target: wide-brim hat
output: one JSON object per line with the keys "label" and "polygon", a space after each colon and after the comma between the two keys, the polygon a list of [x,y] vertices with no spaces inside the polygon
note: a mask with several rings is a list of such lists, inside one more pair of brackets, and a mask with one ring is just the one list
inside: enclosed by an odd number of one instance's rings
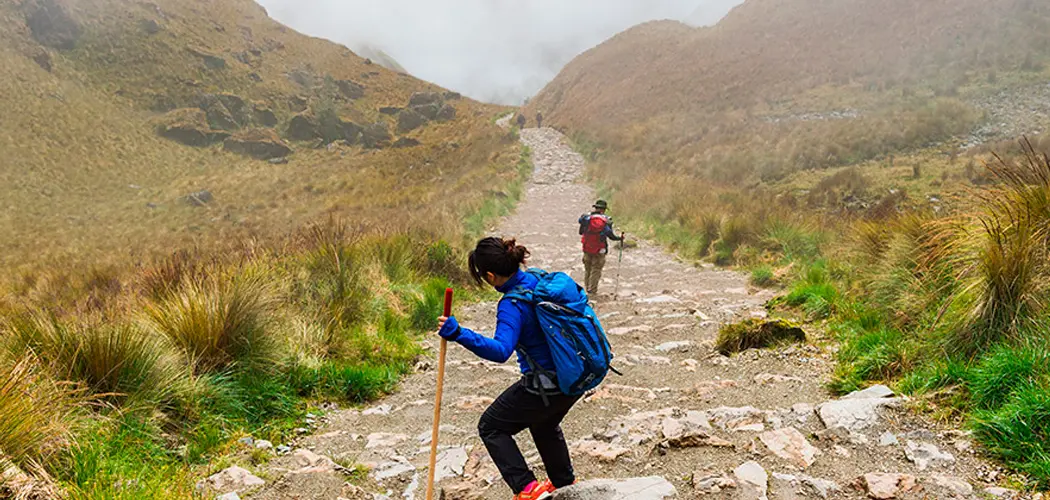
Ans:
{"label": "wide-brim hat", "polygon": [[592,206],[595,208],[605,210],[603,209],[608,209],[608,203],[604,200],[599,200]]}

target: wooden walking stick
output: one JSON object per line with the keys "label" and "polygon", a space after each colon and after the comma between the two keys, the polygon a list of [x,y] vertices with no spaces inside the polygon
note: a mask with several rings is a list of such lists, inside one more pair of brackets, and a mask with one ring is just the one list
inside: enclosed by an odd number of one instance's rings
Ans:
{"label": "wooden walking stick", "polygon": [[[442,397],[447,348],[447,341],[442,337],[440,344],[434,412],[430,454],[429,461],[428,483],[426,493],[426,500],[433,500],[434,495],[437,452],[439,437]],[[451,316],[451,310],[453,295],[453,290],[449,288],[445,290],[443,316],[447,318]]]}
{"label": "wooden walking stick", "polygon": [[618,292],[620,284],[620,277],[622,268],[622,264],[623,252],[626,242],[626,233],[621,233],[621,239],[619,243],[619,255],[618,260],[614,294],[614,300],[618,300]]}

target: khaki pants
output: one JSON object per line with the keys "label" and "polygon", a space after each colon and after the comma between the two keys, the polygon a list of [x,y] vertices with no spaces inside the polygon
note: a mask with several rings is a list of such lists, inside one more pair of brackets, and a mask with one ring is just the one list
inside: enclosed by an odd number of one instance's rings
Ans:
{"label": "khaki pants", "polygon": [[585,287],[588,294],[592,296],[598,294],[598,289],[602,276],[602,272],[606,262],[606,254],[594,254],[584,253],[583,262],[585,266]]}

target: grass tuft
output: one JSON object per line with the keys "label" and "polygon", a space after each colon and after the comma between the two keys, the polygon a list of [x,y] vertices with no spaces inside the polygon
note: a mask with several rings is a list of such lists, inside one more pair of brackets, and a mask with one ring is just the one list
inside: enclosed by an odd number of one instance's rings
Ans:
{"label": "grass tuft", "polygon": [[1017,345],[1002,344],[990,350],[973,369],[970,376],[970,385],[974,403],[978,408],[987,409],[1000,407],[1006,403],[1014,392],[1031,387],[1036,387],[1050,381],[1050,354],[1045,343],[1032,341]]}
{"label": "grass tuft", "polygon": [[50,381],[41,371],[34,358],[27,357],[13,364],[0,364],[0,466],[5,459],[24,471],[38,466],[48,464],[58,451],[67,444],[71,434],[72,417],[78,395],[68,387]]}
{"label": "grass tuft", "polygon": [[270,286],[258,277],[238,276],[228,279],[212,279],[185,284],[179,291],[160,301],[150,304],[146,310],[152,329],[168,339],[182,352],[197,373],[227,369],[235,365],[246,367],[263,364],[273,360],[276,340],[270,330],[273,305]]}
{"label": "grass tuft", "polygon": [[764,320],[750,319],[743,322],[723,326],[720,330],[715,347],[721,354],[726,355],[750,349],[759,349],[791,342],[805,342],[806,334],[800,327],[785,320]]}
{"label": "grass tuft", "polygon": [[776,284],[776,280],[774,270],[769,265],[763,265],[752,269],[749,281],[752,285],[760,287],[769,287]]}
{"label": "grass tuft", "polygon": [[974,413],[973,426],[977,439],[992,452],[1004,459],[1006,463],[1023,471],[1032,473],[1039,487],[1050,487],[1050,476],[1045,475],[1050,458],[1050,386],[1043,384],[1024,387],[1015,392],[1004,405],[994,410],[980,410]]}

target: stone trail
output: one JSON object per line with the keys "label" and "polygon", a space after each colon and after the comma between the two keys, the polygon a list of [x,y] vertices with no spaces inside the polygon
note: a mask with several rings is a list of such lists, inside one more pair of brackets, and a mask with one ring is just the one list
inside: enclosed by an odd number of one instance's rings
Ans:
{"label": "stone trail", "polygon": [[[555,496],[562,499],[736,498],[749,499],[851,498],[976,498],[987,493],[1013,494],[993,489],[1001,471],[977,459],[966,432],[933,427],[908,412],[891,390],[880,386],[836,400],[823,389],[834,363],[830,352],[811,344],[722,356],[711,348],[721,323],[762,315],[772,292],[750,289],[741,273],[687,264],[644,240],[624,252],[618,296],[612,295],[618,263],[610,257],[596,307],[609,333],[622,376],[614,375],[576,406],[563,425],[582,485]],[[215,494],[235,491],[246,498],[281,499],[417,500],[424,497],[435,374],[431,362],[422,362],[396,393],[366,409],[332,409],[294,443],[281,443],[281,453],[251,477],[266,479],[263,486],[238,470],[200,488]],[[532,151],[537,170],[519,209],[500,224],[498,234],[516,237],[533,252],[529,265],[570,273],[581,282],[583,271],[576,220],[594,202],[595,192],[579,179],[585,163],[553,129],[525,129],[520,138]],[[477,420],[487,404],[518,377],[515,359],[501,365],[480,361],[457,345],[449,347],[438,470],[443,499],[508,500],[511,496],[476,435]],[[455,315],[467,326],[491,333],[496,304],[458,305]],[[542,463],[526,432],[519,441],[528,460],[543,474]],[[431,353],[436,352],[437,338],[426,340]],[[361,465],[368,471],[364,478],[352,471]],[[233,478],[251,481],[239,486]]]}

